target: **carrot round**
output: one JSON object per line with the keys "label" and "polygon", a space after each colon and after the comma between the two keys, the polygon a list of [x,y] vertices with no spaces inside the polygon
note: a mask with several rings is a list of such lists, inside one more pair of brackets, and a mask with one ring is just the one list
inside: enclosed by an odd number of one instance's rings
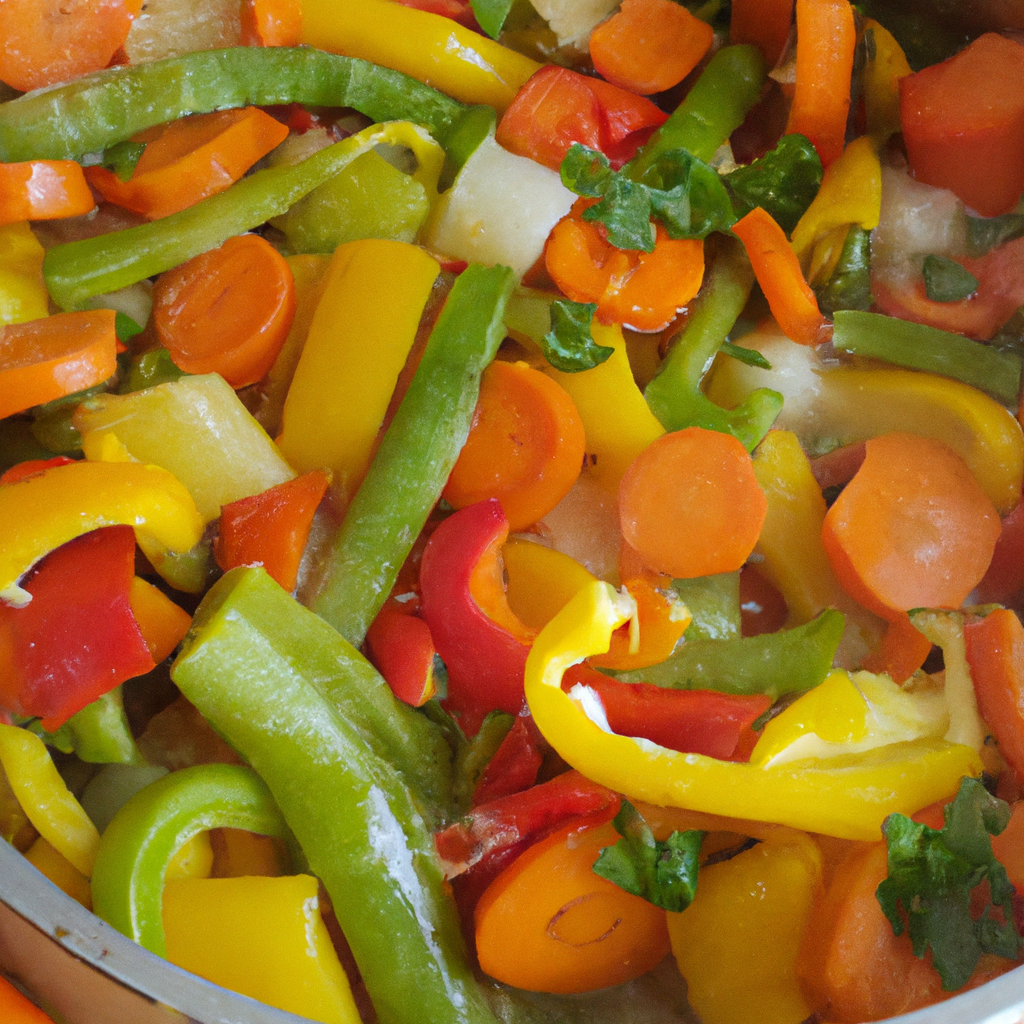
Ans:
{"label": "carrot round", "polygon": [[795,342],[815,346],[824,340],[825,317],[821,314],[816,297],[804,277],[797,255],[781,227],[763,208],[757,207],[733,225],[732,231],[741,239],[772,313],[785,334]]}
{"label": "carrot round", "polygon": [[80,0],[70,3],[65,0],[3,0],[0,7],[0,80],[20,91],[27,91],[69,80],[106,67],[126,39],[133,20],[141,10],[142,0]]}
{"label": "carrot round", "polygon": [[846,591],[871,610],[891,620],[903,619],[903,613],[917,607],[958,608],[985,574],[1001,530],[998,513],[961,458],[940,441],[906,433],[892,433],[866,441],[864,462],[826,514],[821,537],[831,565]]}
{"label": "carrot round", "polygon": [[711,46],[715,34],[712,27],[672,0],[624,0],[619,11],[596,27],[590,36],[590,54],[596,70],[611,83],[643,95],[663,91],[677,84],[693,70]]}
{"label": "carrot round", "polygon": [[730,435],[693,426],[658,438],[637,457],[623,476],[619,491],[620,523],[624,539],[650,567],[680,579],[734,571],[741,567],[756,544],[767,510],[767,501],[755,477],[751,459],[741,442]]}
{"label": "carrot round", "polygon": [[297,46],[301,43],[302,11],[301,0],[243,0],[241,12],[241,28],[240,41],[242,45],[259,46]]}
{"label": "carrot round", "polygon": [[30,220],[45,220],[72,217],[90,212],[96,205],[82,169],[78,163],[68,160],[39,160],[0,164],[0,225]]}
{"label": "carrot round", "polygon": [[132,137],[133,142],[145,144],[145,148],[129,179],[123,182],[112,170],[96,165],[85,170],[88,181],[107,201],[154,219],[164,217],[186,208],[209,196],[223,191],[242,176],[251,166],[277,146],[288,134],[288,128],[255,106],[190,116],[145,130]]}
{"label": "carrot round", "polygon": [[495,362],[484,371],[477,406],[469,434],[444,490],[443,497],[457,509],[491,498],[499,498],[513,532],[537,522],[566,495],[579,475],[585,452],[584,427],[572,399],[558,383],[525,363]]}
{"label": "carrot round", "polygon": [[153,322],[161,342],[170,352],[175,365],[189,374],[219,373],[235,389],[257,382],[268,372],[285,341],[295,312],[294,277],[285,259],[261,236],[250,234],[231,237],[218,248],[194,258],[160,276],[154,288]]}
{"label": "carrot round", "polygon": [[0,976],[0,1018],[7,1024],[53,1024],[52,1020],[17,990],[12,984]]}
{"label": "carrot round", "polygon": [[18,324],[0,325],[0,419],[101,383],[116,371],[117,342],[113,309],[62,313]]}
{"label": "carrot round", "polygon": [[610,823],[584,830],[579,819],[529,848],[506,868],[485,891],[475,909],[476,943],[481,969],[498,980],[525,990],[561,993],[584,992],[619,984],[647,972],[663,959],[670,948],[664,911],[593,873],[592,866],[602,848],[615,844],[619,837]]}

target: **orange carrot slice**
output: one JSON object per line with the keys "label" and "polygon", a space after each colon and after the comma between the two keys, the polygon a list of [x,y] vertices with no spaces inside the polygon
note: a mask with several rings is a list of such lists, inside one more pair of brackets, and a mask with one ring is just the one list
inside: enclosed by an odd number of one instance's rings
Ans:
{"label": "orange carrot slice", "polygon": [[566,495],[579,475],[585,452],[584,427],[572,399],[555,380],[523,363],[495,362],[482,375],[480,394],[469,434],[442,494],[457,510],[490,498],[499,498],[512,531],[520,530],[544,517]]}
{"label": "orange carrot slice", "polygon": [[590,37],[590,54],[596,70],[611,83],[643,95],[663,91],[677,84],[693,70],[710,48],[715,34],[712,27],[672,0],[623,0],[619,11],[595,28]]}
{"label": "orange carrot slice", "polygon": [[820,310],[814,293],[805,280],[798,258],[783,230],[763,208],[757,207],[734,224],[732,230],[742,240],[760,286],[765,295],[772,313],[787,336],[798,343],[815,346],[824,340],[826,321]]}
{"label": "orange carrot slice", "polygon": [[777,63],[787,43],[793,16],[794,0],[731,0],[730,43],[735,44],[752,44],[758,46],[765,58],[766,65],[771,68]]}
{"label": "orange carrot slice", "polygon": [[302,11],[301,0],[243,0],[241,16],[241,33],[240,40],[243,45],[258,46],[297,46],[301,43]]}
{"label": "orange carrot slice", "polygon": [[902,619],[905,612],[917,607],[958,608],[985,574],[1001,530],[998,513],[962,459],[940,441],[905,433],[893,433],[866,441],[864,463],[827,512],[821,537],[831,565],[847,593],[871,610],[891,620]]}
{"label": "orange carrot slice", "polygon": [[80,0],[71,4],[65,0],[3,0],[0,6],[0,80],[20,91],[27,91],[69,80],[106,67],[125,41],[133,20],[141,10],[142,0]]}
{"label": "orange carrot slice", "polygon": [[101,383],[115,373],[117,345],[114,310],[87,311],[62,313],[40,319],[0,327],[0,419]]}
{"label": "orange carrot slice", "polygon": [[174,363],[185,372],[197,374],[217,372],[235,389],[257,382],[269,371],[285,341],[295,313],[294,277],[285,259],[261,236],[250,234],[231,237],[224,244],[161,275],[154,288],[153,322],[161,342],[170,352]]}
{"label": "orange carrot slice", "polygon": [[767,501],[755,478],[750,456],[740,441],[730,435],[693,426],[658,438],[636,458],[622,478],[619,491],[619,513],[623,538],[650,567],[678,578],[692,578],[740,569],[755,546],[767,511]]}
{"label": "orange carrot slice", "polygon": [[190,116],[145,130],[132,137],[133,142],[144,143],[146,147],[129,180],[123,181],[111,170],[96,165],[85,170],[89,183],[108,201],[153,219],[164,217],[184,209],[209,196],[223,191],[242,176],[250,167],[285,139],[288,128],[255,106]]}
{"label": "orange carrot slice", "polygon": [[0,164],[0,225],[29,220],[43,220],[73,217],[90,212],[96,205],[81,166],[70,160],[38,160]]}

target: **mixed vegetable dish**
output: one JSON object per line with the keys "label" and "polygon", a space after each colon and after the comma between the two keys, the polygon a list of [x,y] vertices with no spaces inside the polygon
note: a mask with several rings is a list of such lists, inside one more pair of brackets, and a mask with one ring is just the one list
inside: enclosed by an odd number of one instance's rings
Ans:
{"label": "mixed vegetable dish", "polygon": [[[154,954],[227,988],[324,1024],[639,1022],[858,1024],[933,1004],[1015,968],[1024,956],[1024,443],[1020,409],[1024,330],[1024,20],[1011,4],[926,0],[285,0],[0,0],[0,830],[61,889]],[[39,1011],[0,978],[4,1020],[39,1021]]]}

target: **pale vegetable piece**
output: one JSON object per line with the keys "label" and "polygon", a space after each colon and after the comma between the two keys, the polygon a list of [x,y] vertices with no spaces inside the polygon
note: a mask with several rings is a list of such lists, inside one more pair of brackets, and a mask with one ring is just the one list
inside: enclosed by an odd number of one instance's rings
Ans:
{"label": "pale vegetable piece", "polygon": [[123,46],[132,64],[175,56],[194,51],[216,49],[238,45],[241,25],[239,0],[147,0],[134,23]]}
{"label": "pale vegetable piece", "polygon": [[489,265],[501,264],[510,267],[520,279],[542,254],[545,241],[553,226],[569,212],[576,196],[562,185],[559,174],[531,160],[509,153],[488,136],[479,146],[460,171],[453,186],[442,198],[427,230],[425,242],[428,248],[457,258]]}
{"label": "pale vegetable piece", "polygon": [[531,0],[532,6],[547,21],[549,26],[557,34],[559,47],[573,42],[584,46],[592,30],[618,8],[619,0]]}
{"label": "pale vegetable piece", "polygon": [[293,478],[295,473],[228,384],[217,374],[190,376],[125,396],[103,394],[81,405],[73,420],[83,437],[83,447],[89,458],[102,457],[89,440],[100,441],[104,434],[113,433],[134,460],[166,468],[182,482],[192,496],[203,519],[208,522],[218,517],[221,506],[263,491]]}
{"label": "pale vegetable piece", "polygon": [[571,557],[597,578],[618,584],[618,562],[622,545],[617,500],[606,488],[588,473],[583,472],[567,496],[538,523],[540,535],[549,546]]}

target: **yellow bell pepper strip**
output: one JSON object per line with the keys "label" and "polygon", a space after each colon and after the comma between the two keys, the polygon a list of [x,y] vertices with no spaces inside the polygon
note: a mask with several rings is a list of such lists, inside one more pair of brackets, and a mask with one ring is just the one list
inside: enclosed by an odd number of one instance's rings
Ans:
{"label": "yellow bell pepper strip", "polygon": [[250,769],[235,765],[209,764],[188,768],[165,775],[131,797],[106,827],[96,853],[95,867],[92,873],[92,893],[95,913],[114,927],[159,956],[166,955],[161,903],[167,869],[177,851],[197,833],[216,827],[238,827],[288,841],[290,833],[267,787]]}
{"label": "yellow bell pepper strip", "polygon": [[92,908],[90,884],[88,879],[44,838],[40,836],[25,854],[26,859],[59,888],[89,910]]}
{"label": "yellow bell pepper strip", "polygon": [[595,577],[583,566],[568,555],[527,539],[514,537],[508,540],[502,549],[502,557],[507,583],[506,596],[513,614],[527,627],[538,632],[559,612],[578,591],[594,581]]}
{"label": "yellow bell pepper strip", "polygon": [[[214,855],[210,832],[205,831],[197,833],[188,840],[176,851],[169,864],[165,873],[165,881],[187,878],[208,878],[211,874],[214,862]],[[231,830],[247,835],[253,834],[240,830]]]}
{"label": "yellow bell pepper strip", "polygon": [[641,740],[612,734],[561,688],[562,675],[571,665],[608,648],[610,633],[632,615],[632,601],[624,599],[605,583],[596,583],[576,596],[536,638],[527,661],[525,689],[530,711],[542,734],[568,763],[593,780],[638,800],[784,824],[843,838],[875,839],[886,815],[902,807],[913,812],[955,791],[962,775],[979,775],[982,765],[972,748],[931,738],[888,744],[865,752],[824,759],[809,759],[775,767],[720,761],[705,756],[680,754]]}
{"label": "yellow bell pepper strip", "polygon": [[175,880],[167,883],[163,902],[168,961],[221,986],[287,1012],[328,1024],[361,1024],[349,983],[319,911],[317,879],[305,874],[275,878],[255,877]]}
{"label": "yellow bell pepper strip", "polygon": [[304,0],[301,42],[320,49],[359,58],[400,71],[464,103],[485,104],[503,113],[517,92],[540,67],[536,62],[440,15],[380,0],[338,3],[333,0]]}
{"label": "yellow bell pepper strip", "polygon": [[0,325],[19,323],[45,317],[48,313],[48,294],[43,277],[42,268],[45,252],[26,222],[0,226]]}
{"label": "yellow bell pepper strip", "polygon": [[88,877],[92,874],[100,838],[96,828],[60,776],[43,741],[28,730],[0,723],[0,761],[12,789],[28,818],[39,833],[84,876]]}
{"label": "yellow bell pepper strip", "polygon": [[802,260],[807,257],[814,245],[835,229],[855,224],[870,231],[879,224],[881,205],[881,168],[874,142],[870,137],[864,136],[851,142],[836,161],[826,169],[819,192],[796,226],[791,236],[794,249]]}
{"label": "yellow bell pepper strip", "polygon": [[867,57],[863,73],[863,84],[867,131],[878,147],[884,145],[890,137],[901,130],[898,83],[900,79],[910,74],[912,70],[900,45],[889,31],[873,18],[865,20],[862,33]]}
{"label": "yellow bell pepper strip", "polygon": [[47,553],[62,544],[99,527],[117,524],[131,525],[143,550],[160,548],[183,552],[198,544],[205,526],[189,493],[171,473],[158,467],[132,463],[99,463],[77,462],[58,466],[14,484],[0,486],[0,520],[4,525],[4,543],[0,555],[0,599],[18,607],[28,604],[29,594],[18,585],[19,578]]}
{"label": "yellow bell pepper strip", "polygon": [[282,433],[277,442],[284,456],[300,474],[327,466],[348,501],[364,478],[399,375],[416,337],[421,315],[440,269],[438,262],[418,246],[396,241],[368,239],[343,244],[336,249],[323,284],[323,291],[284,404]]}

